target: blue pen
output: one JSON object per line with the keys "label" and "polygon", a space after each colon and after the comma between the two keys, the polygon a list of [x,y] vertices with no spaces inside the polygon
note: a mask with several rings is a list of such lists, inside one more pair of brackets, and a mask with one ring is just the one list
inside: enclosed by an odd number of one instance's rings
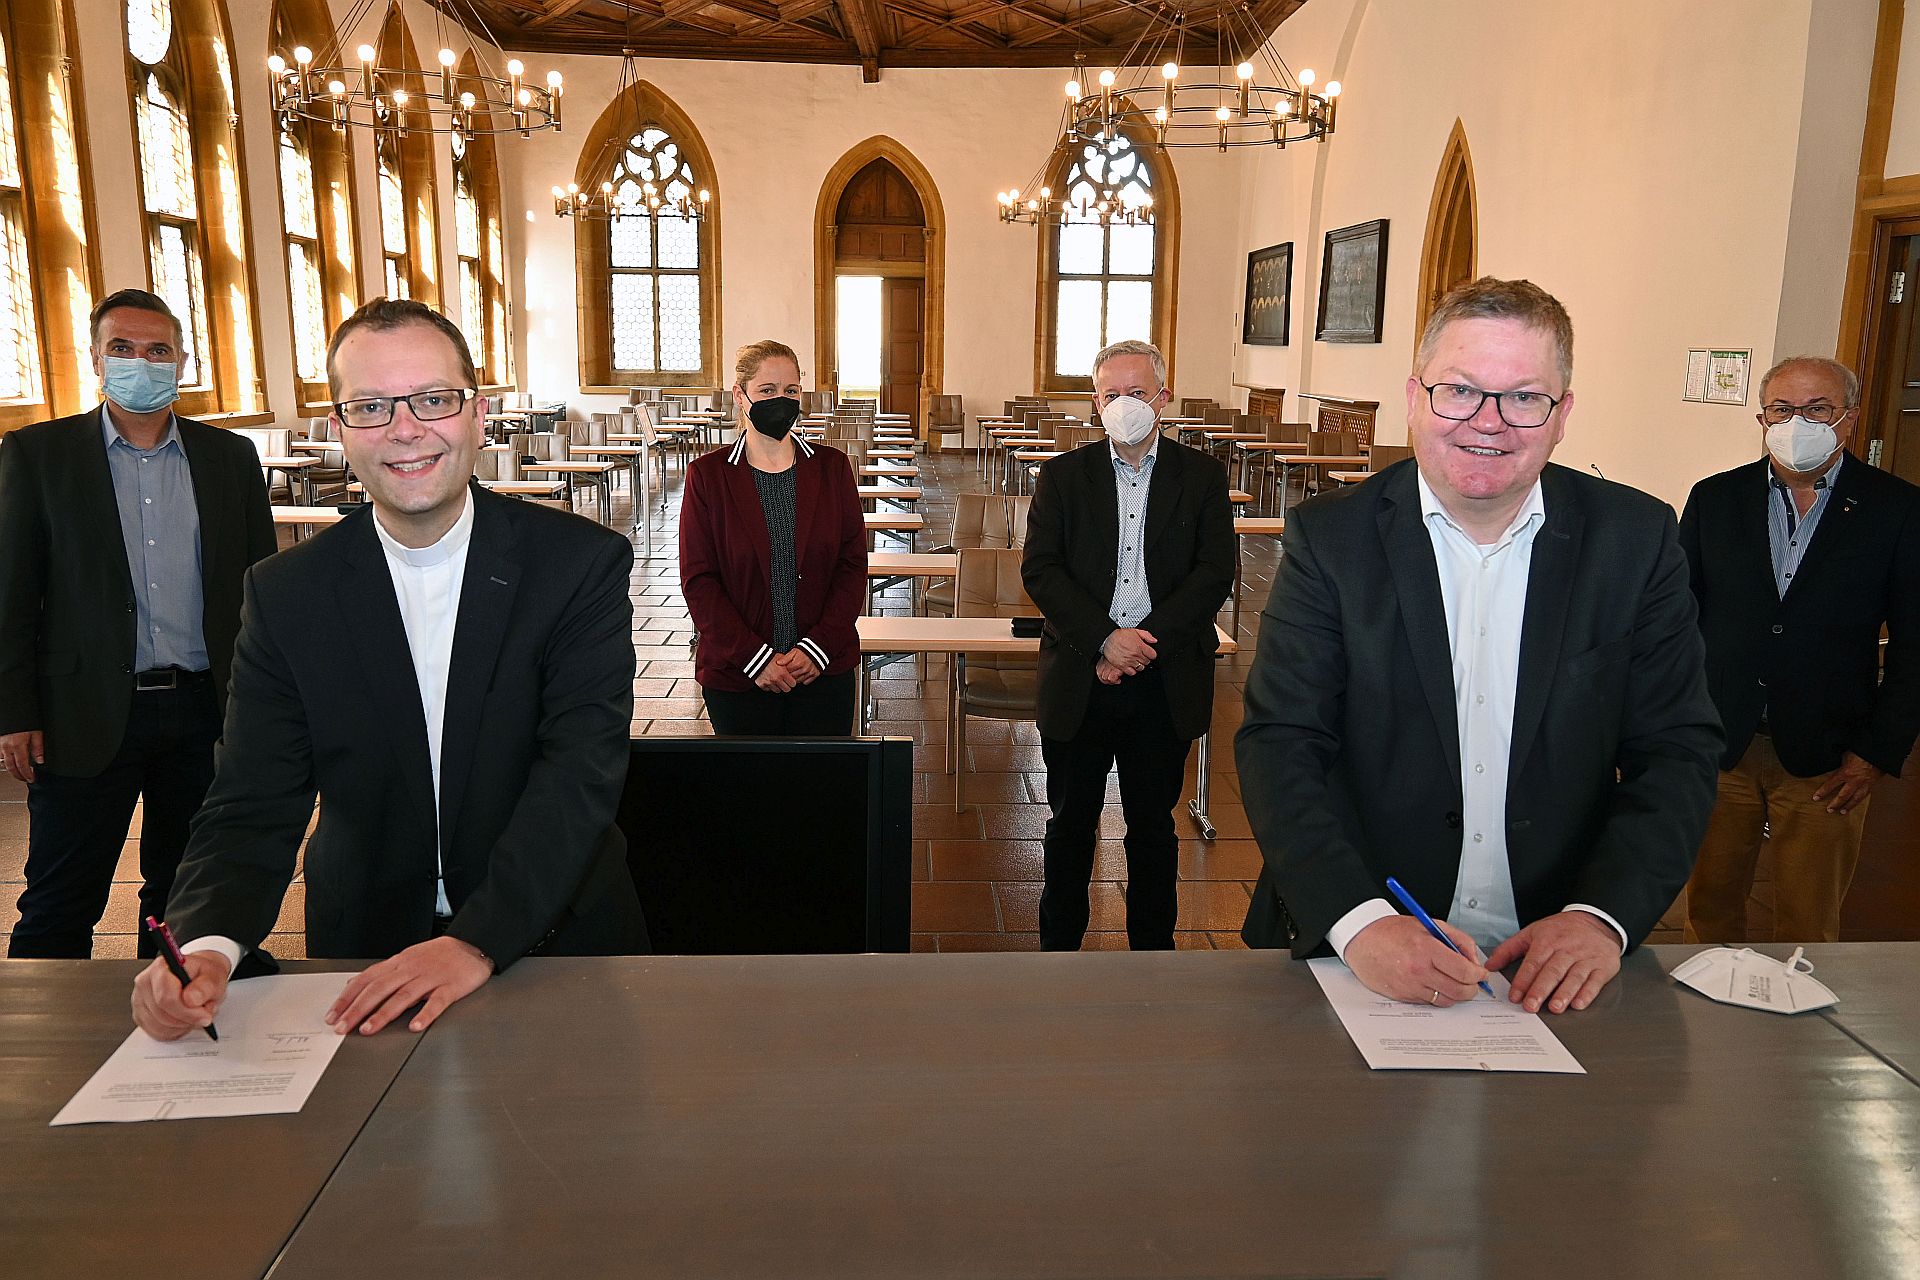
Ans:
{"label": "blue pen", "polygon": [[[1402,885],[1390,876],[1386,881],[1388,889],[1431,935],[1457,954],[1467,957],[1445,933]],[[1495,994],[1487,982],[1483,980],[1477,985],[1490,996]]]}

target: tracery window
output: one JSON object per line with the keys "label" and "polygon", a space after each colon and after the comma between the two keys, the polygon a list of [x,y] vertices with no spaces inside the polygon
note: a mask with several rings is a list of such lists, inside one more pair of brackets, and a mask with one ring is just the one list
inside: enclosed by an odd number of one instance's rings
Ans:
{"label": "tracery window", "polygon": [[125,25],[137,142],[139,188],[152,290],[166,300],[183,325],[182,413],[246,412],[262,406],[250,271],[239,122],[224,7],[219,0],[126,0]]}
{"label": "tracery window", "polygon": [[7,0],[0,4],[0,431],[98,404],[97,386],[88,357],[88,314],[93,302],[98,270],[91,247],[93,203],[76,141],[81,134],[76,41],[66,0]]}
{"label": "tracery window", "polygon": [[19,133],[15,117],[13,81],[4,24],[0,24],[0,400],[41,400],[42,384],[35,316],[34,283],[28,254],[25,185]]}
{"label": "tracery window", "polygon": [[1086,383],[1094,356],[1106,344],[1128,338],[1155,339],[1154,309],[1158,242],[1153,223],[1101,222],[1099,204],[1104,199],[1111,208],[1135,208],[1158,203],[1152,166],[1128,136],[1119,133],[1104,143],[1076,143],[1061,189],[1077,220],[1051,231],[1050,281],[1052,324],[1048,370],[1056,384]]}
{"label": "tracery window", "polygon": [[[612,363],[617,374],[692,373],[702,368],[701,270],[703,264],[700,221],[674,216],[651,217],[638,213],[608,222],[612,328]],[[676,141],[659,125],[649,125],[630,138],[611,175],[615,201],[643,212],[656,197],[664,208],[677,200],[696,203],[702,181]]]}

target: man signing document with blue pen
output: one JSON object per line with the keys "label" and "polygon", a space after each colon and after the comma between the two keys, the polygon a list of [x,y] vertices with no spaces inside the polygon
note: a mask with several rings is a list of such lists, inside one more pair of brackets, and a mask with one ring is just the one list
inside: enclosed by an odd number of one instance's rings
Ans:
{"label": "man signing document with blue pen", "polygon": [[[1411,458],[1352,488],[1298,505],[1289,514],[1286,551],[1265,611],[1236,746],[1244,801],[1265,862],[1242,935],[1250,946],[1289,946],[1296,958],[1337,953],[1368,988],[1399,1000],[1444,1006],[1474,997],[1481,979],[1518,961],[1509,997],[1534,1012],[1587,1008],[1682,889],[1714,801],[1721,730],[1706,688],[1695,610],[1672,510],[1648,494],[1548,463],[1572,411],[1572,324],[1561,304],[1532,283],[1482,278],[1442,298],[1424,332],[1406,388]],[[1434,914],[1460,955],[1386,900],[1389,876]]]}

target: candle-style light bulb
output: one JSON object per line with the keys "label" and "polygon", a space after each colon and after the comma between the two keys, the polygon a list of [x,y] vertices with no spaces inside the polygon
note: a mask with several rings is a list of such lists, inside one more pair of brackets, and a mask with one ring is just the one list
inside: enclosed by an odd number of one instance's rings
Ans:
{"label": "candle-style light bulb", "polygon": [[1315,74],[1312,69],[1308,68],[1301,71],[1299,78],[1300,84],[1305,87],[1309,87],[1315,82]]}
{"label": "candle-style light bulb", "polygon": [[449,48],[443,48],[438,51],[437,58],[442,67],[451,68],[455,61],[455,52]]}
{"label": "candle-style light bulb", "polygon": [[362,44],[356,51],[358,59],[363,63],[372,63],[376,57],[374,48],[370,45]]}
{"label": "candle-style light bulb", "polygon": [[1099,77],[1099,82],[1103,89],[1109,89],[1115,84],[1115,73],[1110,69],[1101,70]]}
{"label": "candle-style light bulb", "polygon": [[294,50],[294,59],[303,69],[312,62],[314,56],[312,50],[305,46],[297,46]]}
{"label": "candle-style light bulb", "polygon": [[1175,80],[1179,73],[1179,68],[1176,62],[1172,61],[1168,61],[1161,67],[1161,73],[1166,80],[1171,81]]}
{"label": "candle-style light bulb", "polygon": [[1247,81],[1251,79],[1253,75],[1254,69],[1250,62],[1242,61],[1236,68],[1236,75],[1239,80],[1243,81]]}
{"label": "candle-style light bulb", "polygon": [[287,65],[284,58],[277,54],[270,55],[267,62],[270,72],[276,78],[280,76],[286,71]]}
{"label": "candle-style light bulb", "polygon": [[1325,96],[1330,99],[1337,98],[1341,92],[1341,83],[1336,80],[1328,83],[1325,90]]}

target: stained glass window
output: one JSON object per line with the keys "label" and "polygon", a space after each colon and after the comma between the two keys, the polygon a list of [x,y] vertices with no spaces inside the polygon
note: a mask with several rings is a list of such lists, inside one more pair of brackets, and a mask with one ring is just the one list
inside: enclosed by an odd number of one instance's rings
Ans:
{"label": "stained glass window", "polygon": [[650,217],[644,213],[656,198],[663,208],[679,200],[696,204],[701,181],[679,145],[661,126],[648,125],[629,139],[610,176],[617,204],[634,209],[636,214],[609,221],[609,261],[612,273],[613,368],[622,372],[698,372],[702,367],[701,274],[705,257],[703,222],[669,215]]}
{"label": "stained glass window", "polygon": [[27,250],[24,189],[4,29],[0,29],[0,400],[39,399],[42,394],[31,274]]}
{"label": "stained glass window", "polygon": [[184,110],[175,96],[163,87],[157,74],[146,76],[145,91],[139,105],[139,139],[146,210],[185,219],[196,218],[197,204],[191,137]]}
{"label": "stained glass window", "polygon": [[1074,219],[1055,232],[1053,370],[1055,377],[1079,380],[1089,377],[1093,356],[1105,345],[1126,338],[1153,338],[1153,295],[1157,245],[1154,225],[1102,224],[1099,204],[1105,200],[1110,209],[1140,207],[1153,199],[1153,176],[1146,159],[1124,134],[1105,141],[1082,144],[1062,186]]}
{"label": "stained glass window", "polygon": [[[148,224],[148,245],[155,290],[182,321],[188,358],[182,373],[182,385],[195,388],[207,384],[209,372],[202,357],[209,350],[206,287],[200,249],[199,206],[193,142],[181,95],[162,81],[178,74],[174,68],[166,67],[145,72],[136,106],[142,190]],[[134,21],[151,19],[153,8],[135,1],[129,8],[130,40]]]}
{"label": "stained glass window", "polygon": [[455,147],[455,202],[456,244],[461,290],[461,326],[476,363],[483,366],[487,363],[485,341],[485,302],[482,286],[480,213],[463,147]]}
{"label": "stained glass window", "polygon": [[324,380],[327,326],[322,275],[322,255],[311,152],[303,130],[297,126],[280,132],[279,159],[285,239],[287,248],[296,373],[302,382],[315,383]]}
{"label": "stained glass window", "polygon": [[408,253],[408,238],[405,193],[396,162],[384,153],[379,157],[378,178],[381,235],[385,264],[386,297],[405,298],[409,296],[408,273],[405,261]]}
{"label": "stained glass window", "polygon": [[126,21],[128,50],[135,58],[149,66],[159,64],[170,49],[173,21],[170,0],[128,0]]}

